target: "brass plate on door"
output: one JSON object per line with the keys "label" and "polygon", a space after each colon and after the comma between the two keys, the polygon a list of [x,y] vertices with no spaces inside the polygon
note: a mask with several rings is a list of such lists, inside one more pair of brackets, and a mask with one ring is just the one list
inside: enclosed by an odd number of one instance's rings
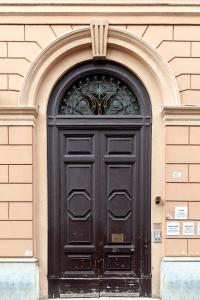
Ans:
{"label": "brass plate on door", "polygon": [[115,243],[123,243],[124,241],[124,234],[112,234],[112,242]]}

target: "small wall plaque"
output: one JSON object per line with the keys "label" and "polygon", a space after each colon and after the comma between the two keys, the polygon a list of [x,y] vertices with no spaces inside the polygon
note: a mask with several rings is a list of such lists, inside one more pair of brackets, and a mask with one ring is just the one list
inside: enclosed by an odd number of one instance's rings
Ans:
{"label": "small wall plaque", "polygon": [[167,222],[167,235],[180,235],[180,223],[178,222]]}
{"label": "small wall plaque", "polygon": [[112,234],[112,242],[115,243],[123,243],[124,241],[124,234],[120,234],[122,233],[118,234]]}
{"label": "small wall plaque", "polygon": [[200,223],[198,223],[197,226],[197,235],[200,235]]}
{"label": "small wall plaque", "polygon": [[187,206],[182,207],[178,206],[176,206],[175,209],[175,219],[187,219],[188,217],[188,210]]}
{"label": "small wall plaque", "polygon": [[184,223],[183,224],[183,235],[194,235],[194,222],[186,222]]}
{"label": "small wall plaque", "polygon": [[172,172],[172,178],[177,179],[175,178],[179,179],[182,178],[182,172],[178,170],[176,170]]}

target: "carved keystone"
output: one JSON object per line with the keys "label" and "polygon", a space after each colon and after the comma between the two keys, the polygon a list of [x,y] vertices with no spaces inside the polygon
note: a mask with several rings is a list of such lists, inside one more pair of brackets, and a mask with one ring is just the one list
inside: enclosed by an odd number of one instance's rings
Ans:
{"label": "carved keystone", "polygon": [[90,22],[91,38],[92,46],[92,50],[93,58],[105,58],[106,56],[107,48],[107,44],[108,26],[108,21],[106,20],[93,20]]}

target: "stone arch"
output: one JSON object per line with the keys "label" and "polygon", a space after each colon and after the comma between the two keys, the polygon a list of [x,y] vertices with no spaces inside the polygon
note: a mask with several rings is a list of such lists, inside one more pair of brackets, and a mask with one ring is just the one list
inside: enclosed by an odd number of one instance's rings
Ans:
{"label": "stone arch", "polygon": [[[90,27],[86,28],[70,32],[55,40],[44,49],[32,64],[25,78],[20,97],[19,105],[23,105],[34,106],[39,104],[38,95],[40,89],[43,85],[43,81],[49,73],[55,73],[54,84],[61,77],[64,71],[65,72],[80,61],[75,59],[73,59],[65,65],[65,70],[60,70],[61,74],[54,72],[58,61],[64,63],[68,57],[72,58],[72,54],[84,53],[87,48],[87,56],[80,55],[82,59],[85,58],[85,60],[92,59],[91,36]],[[122,54],[126,53],[130,55],[143,65],[157,88],[160,94],[159,99],[151,99],[154,101],[159,101],[161,105],[176,105],[180,104],[180,98],[176,80],[175,77],[168,64],[160,55],[157,50],[152,47],[141,38],[124,30],[109,27],[108,32],[108,49],[107,58],[113,58],[113,50],[116,50]],[[138,71],[138,62],[133,70],[143,82],[145,84],[146,81],[143,73]],[[130,65],[125,63],[128,68],[132,69]],[[121,59],[119,54],[118,61]]]}
{"label": "stone arch", "polygon": [[[41,297],[47,297],[47,250],[48,236],[47,213],[48,209],[47,172],[47,134],[46,113],[50,95],[52,90],[59,79],[68,71],[75,66],[79,64],[93,59],[91,43],[91,36],[90,27],[73,31],[57,39],[44,49],[32,64],[24,80],[18,105],[28,107],[38,107],[38,113],[35,131],[34,158],[34,183],[34,195],[35,211],[37,211],[37,219],[34,223],[34,229],[36,240],[34,244],[34,255],[39,258],[40,264],[40,281]],[[126,31],[109,27],[108,32],[107,48],[106,59],[123,65],[136,75],[142,82],[148,92],[151,101],[153,122],[152,127],[152,182],[151,187],[152,209],[152,223],[162,223],[163,217],[163,210],[162,206],[156,206],[154,202],[155,196],[164,196],[163,184],[164,180],[163,167],[165,159],[164,136],[164,131],[161,117],[162,107],[166,105],[171,106],[175,106],[180,104],[180,98],[176,80],[174,75],[167,63],[156,50],[140,38]],[[152,244],[152,293],[155,297],[159,295],[159,262],[162,257],[162,244],[158,245]]]}

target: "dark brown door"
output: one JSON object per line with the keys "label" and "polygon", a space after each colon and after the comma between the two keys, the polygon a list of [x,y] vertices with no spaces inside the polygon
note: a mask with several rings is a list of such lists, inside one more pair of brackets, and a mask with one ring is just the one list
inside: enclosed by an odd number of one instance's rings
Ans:
{"label": "dark brown door", "polygon": [[64,75],[53,88],[50,98],[48,109],[48,191],[49,195],[48,216],[49,223],[48,250],[48,273],[49,297],[94,296],[118,295],[125,296],[151,296],[151,202],[150,193],[151,149],[151,108],[149,96],[141,81],[132,73],[118,64],[107,61],[93,61],[77,66]]}
{"label": "dark brown door", "polygon": [[90,296],[122,295],[139,296],[143,287],[147,294],[150,287],[150,277],[142,279],[141,264],[144,259],[141,247],[141,197],[140,193],[141,185],[141,168],[140,164],[141,140],[141,130],[106,130],[100,129],[92,130],[66,130],[59,130],[57,147],[59,152],[60,178],[59,184],[60,200],[58,214],[58,235],[60,235],[58,256],[59,258],[57,267],[59,280],[54,277],[54,284],[56,283],[57,296],[64,297],[85,295]]}

